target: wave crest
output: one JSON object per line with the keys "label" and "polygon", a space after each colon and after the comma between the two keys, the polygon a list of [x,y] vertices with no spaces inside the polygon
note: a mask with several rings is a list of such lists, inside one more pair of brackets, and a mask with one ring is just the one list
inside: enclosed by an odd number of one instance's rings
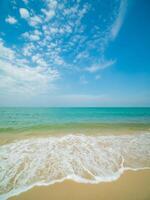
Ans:
{"label": "wave crest", "polygon": [[52,184],[67,179],[72,179],[79,182],[90,183],[96,183],[115,180],[120,177],[124,170],[129,169],[135,170],[145,168],[150,168],[150,134],[141,134],[139,135],[109,136],[100,136],[70,135],[59,137],[33,138],[15,142],[10,144],[4,145],[0,147],[0,196],[2,199],[6,199],[11,196],[26,190],[36,185],[43,185]]}

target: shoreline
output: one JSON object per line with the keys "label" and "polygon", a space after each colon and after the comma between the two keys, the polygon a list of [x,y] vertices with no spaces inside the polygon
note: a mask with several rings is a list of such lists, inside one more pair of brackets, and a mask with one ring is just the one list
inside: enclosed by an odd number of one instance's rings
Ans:
{"label": "shoreline", "polygon": [[142,134],[150,132],[150,124],[145,123],[147,124],[140,123],[142,124],[132,123],[90,123],[92,124],[83,123],[77,124],[79,123],[72,124],[68,123],[70,124],[55,124],[47,126],[41,126],[40,128],[36,127],[21,128],[17,129],[12,129],[8,131],[4,129],[0,130],[0,146],[21,140],[28,139],[36,138],[55,137],[59,137],[67,135],[76,135],[97,136],[113,136],[111,135],[118,136],[127,135]]}
{"label": "shoreline", "polygon": [[[17,175],[14,176],[12,180],[9,178],[8,177],[8,181],[12,181],[14,180],[16,182],[12,182],[12,190],[13,188],[17,190],[15,191],[9,193],[10,190],[8,190],[8,193],[5,193],[9,195],[4,195],[0,196],[0,199],[4,200],[5,199],[9,197],[9,199],[14,198],[12,197],[13,195],[11,194],[17,195],[16,198],[20,197],[23,194],[30,193],[30,191],[34,191],[35,189],[33,188],[38,188],[37,190],[42,190],[39,188],[52,188],[55,186],[56,188],[59,187],[56,185],[63,185],[60,187],[65,187],[69,188],[70,186],[70,182],[72,186],[72,182],[76,185],[72,188],[73,192],[75,188],[78,188],[76,192],[74,193],[78,193],[78,189],[80,192],[80,188],[75,184],[79,185],[85,185],[89,187],[91,187],[88,185],[94,185],[96,186],[91,190],[94,190],[97,195],[99,195],[99,190],[101,190],[102,185],[109,185],[117,182],[121,179],[122,181],[122,177],[127,176],[130,180],[130,175],[131,176],[135,176],[134,179],[137,179],[136,176],[139,177],[140,175],[142,179],[143,175],[145,177],[142,184],[145,185],[145,182],[147,182],[147,178],[148,176],[150,181],[150,169],[146,159],[141,162],[145,162],[145,165],[141,165],[141,169],[136,163],[134,167],[132,167],[132,164],[130,165],[130,161],[132,163],[132,156],[128,158],[129,157],[125,157],[131,154],[127,154],[130,152],[130,151],[126,154],[125,153],[123,158],[121,153],[121,155],[121,156],[118,161],[117,157],[115,157],[115,155],[117,156],[120,151],[120,148],[115,150],[114,148],[114,154],[110,153],[112,152],[111,148],[111,144],[113,148],[114,147],[113,143],[120,144],[120,147],[128,148],[131,149],[131,153],[133,153],[133,157],[134,155],[134,153],[132,151],[133,147],[136,147],[136,146],[130,145],[128,146],[133,139],[134,144],[135,144],[141,145],[146,148],[146,146],[149,150],[149,134],[140,135],[136,134],[134,136],[130,134],[128,136],[130,137],[124,137],[122,133],[122,135],[119,135],[125,139],[123,140],[119,140],[120,142],[121,143],[117,143],[118,139],[120,139],[117,135],[112,138],[110,137],[109,139],[109,135],[105,135],[104,138],[107,140],[102,140],[101,142],[101,136],[103,135],[100,135],[100,141],[98,141],[98,137],[96,140],[97,135],[96,135],[92,137],[83,137],[88,135],[78,135],[78,134],[75,136],[69,135],[65,135],[65,137],[61,139],[62,138],[53,135],[48,137],[55,139],[51,141],[54,141],[51,143],[50,141],[43,137],[42,141],[41,139],[37,137],[36,139],[38,140],[30,140],[22,141],[22,143],[19,143],[18,139],[17,141],[18,143],[6,146],[3,146],[2,149],[3,154],[1,154],[1,157],[3,161],[3,165],[0,166],[4,169],[5,174],[6,173],[9,172],[10,173],[15,174],[15,170],[21,169],[20,167],[26,166],[28,164],[29,167],[30,165],[30,164],[34,163],[34,165],[32,167],[36,169],[37,165],[38,167],[38,169],[42,176],[42,174],[48,174],[42,178],[40,183],[40,179],[39,180],[39,182],[34,182],[30,185],[31,184],[26,184],[29,185],[28,187],[21,187],[17,189],[17,187],[14,186],[14,183],[18,184],[20,184],[19,181],[19,179],[16,179]],[[92,155],[93,160],[95,157],[95,155],[97,159],[98,167],[94,160],[91,161],[100,169],[104,169],[103,168],[100,163],[103,163],[104,166],[107,163],[108,168],[109,169],[110,165],[112,168],[117,166],[116,165],[112,163],[118,162],[118,170],[119,170],[116,175],[114,172],[114,175],[110,176],[109,170],[108,170],[106,176],[107,174],[106,179],[103,177],[105,179],[100,179],[101,171],[99,171],[99,178],[98,180],[97,171],[94,172],[96,173],[89,173],[91,172],[87,170],[90,169],[90,165],[91,167],[93,166],[89,164],[92,162],[90,161]],[[59,170],[59,166],[61,166],[60,168],[61,168],[63,163],[59,162],[57,163],[57,159],[59,160],[63,159],[62,160],[69,164],[71,164],[70,159],[72,159],[78,161],[76,164],[78,167],[76,170],[77,170],[76,176],[67,176],[67,175],[63,178],[62,178],[58,176],[62,174],[64,173],[65,175],[65,171],[61,170]],[[58,163],[58,175],[57,174],[56,179],[46,178],[51,174],[53,178],[53,175],[46,170],[50,169],[48,168],[43,169],[42,166],[36,161],[40,159],[39,158],[46,163],[48,163],[47,162],[55,165],[54,169],[52,164],[52,171],[54,170],[54,175],[55,173],[55,169],[57,172],[57,165]],[[80,158],[82,161],[83,157],[82,156],[80,157],[78,151],[79,148],[81,148],[81,153],[83,150],[83,153],[91,151],[90,152],[90,157],[85,163],[83,162],[85,166],[80,168]],[[14,157],[16,160],[16,165],[13,165],[15,164],[14,161],[12,167],[7,169],[6,166],[7,162],[9,162],[5,159],[11,157],[16,156]],[[33,162],[25,163],[21,162],[19,167],[19,165],[17,165],[19,159],[22,154],[22,160],[26,160],[26,158],[33,161]],[[143,153],[141,152],[139,152],[139,154],[137,154],[137,158],[139,161],[140,164],[140,159],[144,159],[142,155],[149,156],[147,155],[149,154],[142,154],[145,152],[143,148]],[[88,178],[86,181],[86,177],[89,177],[95,175],[95,181],[94,178],[92,183],[92,178],[90,183],[88,182]],[[97,157],[96,155],[100,155],[101,152],[103,156],[104,154],[107,157],[106,158],[101,160],[101,157]],[[78,171],[77,169],[82,169],[81,176],[78,177]],[[63,153],[66,147],[67,150],[65,154],[69,156],[67,158]],[[73,163],[68,169],[75,169]],[[26,173],[27,175],[31,173],[29,172],[33,169],[27,168],[31,170],[27,170]],[[109,159],[110,157],[111,155],[113,156],[114,155],[113,160],[114,158],[113,162]],[[55,153],[58,153],[56,157],[56,165],[54,161],[55,156]],[[35,179],[38,175],[38,170],[36,175],[36,172],[33,177],[35,177]],[[57,200],[58,199],[57,196],[53,197],[50,198],[54,199],[53,198]],[[11,152],[7,153],[7,148],[11,150]],[[30,197],[25,198],[23,197],[25,199],[21,199],[23,200],[30,199]],[[95,148],[98,147],[101,149],[93,149],[93,145]],[[27,157],[27,152],[32,152],[32,154],[28,154],[28,156]],[[18,151],[18,144],[20,149],[21,147],[21,151]],[[20,176],[22,172],[20,172],[18,170],[18,176],[20,174]],[[125,159],[126,164],[123,166],[124,162],[124,157]],[[24,182],[25,184],[30,180],[26,179],[28,180],[24,179],[27,180]],[[49,151],[51,151],[51,158],[49,155]],[[64,200],[67,198],[69,199],[71,197],[64,197]],[[72,146],[75,147],[72,149],[68,148]],[[97,154],[99,151],[99,154],[94,155],[96,150]],[[140,178],[139,180],[135,181],[135,185],[137,181],[141,182],[140,181]],[[44,155],[45,155],[44,160],[42,160],[43,156]],[[49,180],[54,180],[53,182],[49,182]],[[80,200],[80,197],[77,197],[75,198]],[[11,166],[12,162],[10,159],[10,164]],[[22,176],[26,175],[23,172]],[[48,196],[51,195],[48,191]],[[59,151],[57,148],[56,150],[56,145],[59,149]],[[28,150],[26,153],[26,146]],[[57,190],[59,189],[56,189],[56,192],[55,192],[57,195]],[[147,175],[146,176],[143,174],[147,173]],[[83,146],[81,144],[87,144]],[[47,148],[45,150],[45,144]],[[98,187],[98,189],[95,189],[95,187]],[[78,160],[76,156],[79,156],[78,158]],[[150,159],[147,157],[148,161]],[[64,169],[66,170],[64,164]],[[64,186],[67,184],[69,186]],[[36,199],[32,197],[31,199]],[[141,155],[140,158],[138,155]],[[40,178],[40,174],[39,173],[39,178]],[[14,199],[17,200],[21,200],[19,199]],[[88,157],[88,153],[86,156]],[[59,179],[57,179],[57,177],[59,177]],[[46,183],[46,179],[48,180]],[[118,191],[120,187],[121,186],[119,186]],[[66,192],[68,191],[64,188],[66,191]],[[87,199],[86,197],[83,198]],[[99,146],[96,145],[100,144],[99,145]],[[49,150],[48,151],[44,151],[47,150]],[[45,152],[44,153],[44,154],[41,153]],[[134,188],[133,185],[132,188]],[[92,197],[91,200],[93,200]],[[78,136],[80,137],[75,137]],[[34,147],[33,149],[31,148]],[[107,156],[108,155],[110,155],[110,156]],[[137,175],[132,175],[135,174]],[[45,179],[45,184],[44,182]],[[150,192],[150,187],[149,190]],[[88,188],[87,191],[89,190]],[[45,191],[43,194],[44,195]],[[70,195],[73,193],[69,194]],[[142,200],[144,199],[139,199]],[[92,147],[91,145],[92,143]],[[39,150],[40,148],[40,152]],[[138,152],[138,148],[137,151]],[[137,165],[137,169],[136,167]],[[82,178],[83,176],[83,180]],[[84,178],[85,176],[85,180]]]}
{"label": "shoreline", "polygon": [[[77,176],[72,177],[70,176],[63,178],[59,180],[57,180],[47,183],[40,183],[34,184],[30,186],[27,188],[22,189],[22,191],[20,190],[16,191],[16,193],[12,194],[7,195],[6,194],[7,198],[6,197],[2,195],[2,200],[8,200],[14,197],[17,197],[31,190],[34,190],[34,188],[49,187],[54,186],[52,185],[62,184],[68,182],[72,182],[77,184],[88,185],[98,185],[109,184],[117,181],[124,176],[124,174],[132,173],[137,172],[137,173],[141,171],[146,171],[150,173],[150,167],[142,167],[144,168],[139,168],[135,169],[131,168],[125,168],[120,171],[120,175],[112,177],[109,179],[101,180],[97,180],[93,181],[93,182],[89,180],[83,179]],[[0,199],[1,200],[1,197]]]}
{"label": "shoreline", "polygon": [[[96,200],[101,199],[101,200],[105,199],[109,200],[120,200],[118,199],[127,200],[144,200],[142,199],[147,200],[150,198],[150,169],[141,169],[137,171],[129,170],[125,171],[117,180],[114,180],[110,182],[103,182],[94,184],[84,183],[78,183],[74,181],[70,180],[66,180],[62,182],[49,185],[45,186],[35,186],[32,188],[15,196],[8,198],[8,200],[27,200],[25,199],[32,200],[32,199],[41,200],[44,196],[44,200],[52,199],[54,200],[73,199],[84,200],[82,199]],[[131,197],[135,196],[135,198]]]}

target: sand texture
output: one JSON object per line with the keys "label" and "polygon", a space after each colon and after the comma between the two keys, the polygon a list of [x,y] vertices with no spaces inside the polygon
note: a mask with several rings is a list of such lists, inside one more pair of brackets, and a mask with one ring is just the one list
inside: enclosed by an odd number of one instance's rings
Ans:
{"label": "sand texture", "polygon": [[150,170],[143,170],[139,171],[128,171],[123,174],[118,180],[111,182],[107,183],[93,184],[84,184],[78,183],[71,181],[65,181],[61,183],[57,183],[53,185],[47,186],[35,187],[32,189],[17,196],[11,198],[8,200],[51,200],[105,200],[150,200]]}

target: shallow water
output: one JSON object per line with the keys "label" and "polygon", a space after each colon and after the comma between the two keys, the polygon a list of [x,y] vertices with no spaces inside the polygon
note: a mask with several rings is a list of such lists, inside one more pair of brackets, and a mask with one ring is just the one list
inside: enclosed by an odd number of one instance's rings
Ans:
{"label": "shallow water", "polygon": [[3,199],[26,190],[36,185],[43,185],[52,184],[67,179],[71,179],[78,182],[91,183],[96,183],[115,180],[120,177],[123,172],[128,169],[134,170],[150,168],[150,133],[144,134],[117,136],[96,136],[74,135],[68,135],[60,137],[33,138],[14,142],[0,147],[0,198]]}

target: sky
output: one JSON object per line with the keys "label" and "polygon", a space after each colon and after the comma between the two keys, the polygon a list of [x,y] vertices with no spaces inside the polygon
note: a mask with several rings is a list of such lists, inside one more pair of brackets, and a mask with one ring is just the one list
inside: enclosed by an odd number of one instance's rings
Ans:
{"label": "sky", "polygon": [[0,98],[0,106],[150,106],[150,7],[150,0],[54,0],[1,0],[0,3]]}

